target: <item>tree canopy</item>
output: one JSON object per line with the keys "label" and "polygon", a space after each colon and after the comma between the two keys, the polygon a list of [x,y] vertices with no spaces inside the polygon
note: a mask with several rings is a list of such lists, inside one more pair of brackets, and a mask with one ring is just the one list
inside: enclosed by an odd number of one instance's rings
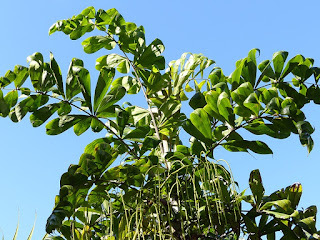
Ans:
{"label": "tree canopy", "polygon": [[[235,239],[246,236],[250,239],[275,239],[277,231],[282,233],[282,239],[320,239],[316,224],[317,209],[315,205],[299,211],[298,206],[302,192],[302,184],[296,183],[269,194],[265,193],[259,169],[253,170],[248,178],[251,193],[241,192],[226,163],[215,159],[215,151],[218,146],[232,152],[252,152],[256,154],[272,154],[272,149],[259,138],[261,134],[277,139],[284,139],[294,134],[310,153],[314,144],[312,139],[313,127],[307,120],[302,108],[312,102],[320,104],[320,90],[318,83],[320,76],[320,68],[313,66],[314,60],[300,55],[288,58],[288,52],[282,51],[274,53],[272,59],[257,63],[258,49],[252,49],[246,57],[236,62],[236,69],[227,77],[214,61],[201,54],[183,53],[180,59],[167,62],[162,54],[165,48],[161,40],[146,41],[144,28],[124,19],[116,9],[105,10],[88,7],[79,14],[68,19],[59,21],[50,27],[49,33],[62,32],[75,40],[91,32],[95,34],[82,41],[83,50],[88,54],[105,51],[111,51],[96,60],[96,68],[99,72],[99,78],[91,82],[90,73],[81,59],[72,59],[64,81],[59,65],[51,52],[47,63],[42,54],[37,52],[28,57],[28,66],[17,65],[0,78],[0,116],[9,118],[14,122],[19,122],[29,113],[32,126],[38,127],[45,123],[47,135],[58,135],[72,128],[78,136],[89,130],[107,135],[88,144],[77,164],[72,164],[60,178],[60,190],[55,200],[55,206],[47,222],[45,239]],[[136,95],[141,95],[145,100],[145,106],[138,106],[135,101]],[[185,106],[191,107],[191,112],[185,111]]]}

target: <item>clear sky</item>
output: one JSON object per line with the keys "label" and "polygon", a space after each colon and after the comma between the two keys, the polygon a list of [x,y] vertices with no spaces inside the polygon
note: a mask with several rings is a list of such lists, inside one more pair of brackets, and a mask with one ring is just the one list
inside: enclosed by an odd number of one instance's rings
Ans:
{"label": "clear sky", "polygon": [[[155,38],[160,38],[166,46],[165,55],[168,60],[178,59],[183,52],[201,53],[216,61],[227,76],[234,70],[235,61],[246,56],[250,49],[258,48],[262,51],[258,61],[272,58],[273,53],[280,50],[287,50],[292,58],[296,53],[315,59],[315,67],[320,65],[319,1],[273,0],[266,1],[246,0],[207,0],[191,1],[165,0],[161,1],[143,0],[119,0],[115,1],[97,0],[61,0],[49,1],[31,0],[27,1],[17,0],[15,1],[2,1],[0,19],[0,76],[4,75],[6,71],[18,64],[27,65],[26,57],[38,51],[43,53],[48,62],[50,50],[54,54],[65,76],[70,60],[74,57],[83,59],[94,80],[97,74],[94,69],[95,59],[101,56],[101,52],[91,56],[82,52],[81,41],[72,41],[60,32],[48,37],[48,29],[55,21],[67,18],[79,13],[86,7],[93,6],[97,9],[117,8],[126,20],[145,27],[147,39],[150,43]],[[31,228],[37,211],[37,221],[33,239],[37,240],[42,238],[45,232],[45,224],[54,204],[54,197],[58,193],[60,176],[65,172],[71,163],[76,164],[85,146],[95,138],[103,137],[104,133],[96,134],[88,132],[78,137],[70,130],[58,136],[46,136],[44,125],[33,129],[27,117],[18,124],[11,123],[9,119],[0,119],[0,162],[1,166],[0,183],[0,227],[6,239],[12,238],[20,214],[20,231],[18,239],[26,239]],[[260,168],[267,194],[296,182],[302,182],[303,194],[300,207],[307,207],[314,204],[320,207],[319,175],[320,163],[320,123],[319,119],[320,106],[312,105],[304,110],[309,120],[316,129],[314,135],[315,147],[311,154],[307,155],[307,150],[301,146],[297,135],[280,141],[268,138],[263,138],[274,151],[273,155],[266,156],[232,153],[220,150],[215,157],[227,160],[231,166],[235,179],[239,182],[241,190],[248,188],[249,171]]]}

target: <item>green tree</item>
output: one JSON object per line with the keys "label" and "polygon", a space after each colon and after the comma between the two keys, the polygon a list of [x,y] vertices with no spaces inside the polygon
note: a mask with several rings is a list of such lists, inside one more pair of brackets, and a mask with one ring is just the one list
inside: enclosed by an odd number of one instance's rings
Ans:
{"label": "green tree", "polygon": [[[249,176],[250,195],[240,192],[226,164],[216,161],[214,154],[218,145],[232,152],[253,152],[259,154],[271,154],[272,150],[263,141],[244,139],[248,134],[241,136],[238,130],[243,129],[253,134],[254,138],[264,135],[279,139],[287,138],[292,134],[298,135],[301,143],[310,152],[313,147],[312,134],[314,130],[302,111],[303,106],[311,102],[320,103],[318,82],[320,75],[320,69],[313,66],[313,59],[298,55],[287,61],[288,53],[283,51],[275,53],[271,60],[266,60],[258,64],[256,60],[259,49],[252,49],[245,58],[237,61],[235,70],[228,78],[221,69],[213,66],[215,62],[200,54],[185,53],[177,60],[167,63],[163,57],[164,45],[158,38],[147,44],[144,27],[125,21],[116,9],[98,10],[90,7],[69,19],[59,21],[50,28],[49,33],[61,31],[75,40],[92,31],[100,33],[81,41],[84,51],[90,54],[101,50],[108,51],[119,49],[97,59],[95,64],[100,76],[94,83],[95,87],[92,91],[90,75],[81,59],[72,59],[65,82],[58,64],[51,53],[49,62],[45,62],[41,53],[36,53],[28,57],[29,66],[16,66],[0,79],[0,116],[9,118],[14,122],[20,122],[29,112],[32,126],[37,128],[47,121],[46,132],[50,135],[57,135],[73,127],[74,133],[79,136],[90,128],[94,132],[108,134],[87,145],[78,163],[72,166],[61,176],[59,193],[55,200],[55,206],[46,224],[47,239],[202,239],[238,239],[245,236],[251,239],[275,239],[277,232],[281,232],[284,239],[320,239],[315,223],[317,210],[314,205],[302,211],[297,209],[303,188],[297,183],[275,192],[270,195],[265,194],[259,170],[253,170]],[[122,102],[129,94],[142,96],[145,100],[145,107]],[[182,111],[187,104],[193,109],[188,116]],[[251,204],[250,209],[244,209],[244,201]],[[292,81],[287,81],[288,75],[293,77]],[[24,84],[28,78],[32,84]]]}

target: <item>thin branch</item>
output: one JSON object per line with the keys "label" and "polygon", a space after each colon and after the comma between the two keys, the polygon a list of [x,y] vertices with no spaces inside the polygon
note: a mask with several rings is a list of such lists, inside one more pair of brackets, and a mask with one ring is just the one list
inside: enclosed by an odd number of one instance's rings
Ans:
{"label": "thin branch", "polygon": [[[32,93],[44,95],[57,100],[62,101],[69,104],[69,105],[74,107],[100,122],[103,126],[119,140],[127,147],[129,152],[136,157],[140,158],[138,156],[132,148],[130,148],[128,144],[119,136],[111,129],[100,119],[96,116],[87,111],[80,107],[70,102],[60,98],[53,95],[48,95],[48,93],[47,92],[37,91],[31,91],[30,89],[30,93]],[[20,87],[15,89],[12,90],[14,90],[21,91]],[[4,90],[8,90],[10,89],[6,89]]]}
{"label": "thin branch", "polygon": [[[157,137],[161,140],[160,135],[156,121],[150,105],[148,96],[147,95],[141,80],[138,73],[137,72],[136,66],[133,63],[129,58],[125,51],[123,51],[121,45],[111,34],[106,31],[103,31],[111,38],[112,38],[119,48],[123,53],[125,57],[128,61],[133,69],[134,72],[142,90],[148,106],[148,111],[149,111]],[[165,154],[163,145],[162,140],[160,144],[160,148],[163,158]]]}

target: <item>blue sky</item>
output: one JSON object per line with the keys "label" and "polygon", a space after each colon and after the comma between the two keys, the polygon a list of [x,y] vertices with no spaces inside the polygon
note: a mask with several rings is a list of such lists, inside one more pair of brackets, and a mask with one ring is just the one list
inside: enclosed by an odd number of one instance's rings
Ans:
{"label": "blue sky", "polygon": [[[168,61],[179,58],[183,52],[202,53],[215,61],[227,76],[234,70],[235,61],[246,56],[250,49],[259,48],[261,52],[258,62],[271,58],[273,53],[280,50],[287,50],[292,58],[296,53],[315,59],[315,66],[320,66],[320,53],[319,40],[320,36],[318,10],[320,6],[320,1],[273,1],[236,0],[224,1],[193,1],[189,0],[181,1],[120,0],[116,1],[96,0],[79,1],[71,0],[42,1],[38,0],[20,1],[5,1],[1,4],[0,25],[1,29],[0,48],[0,76],[4,75],[6,71],[18,64],[26,65],[26,57],[38,51],[48,60],[51,50],[65,75],[70,61],[74,57],[83,59],[87,68],[91,71],[93,80],[97,74],[94,69],[95,59],[101,56],[101,52],[90,56],[82,52],[81,41],[71,41],[67,36],[58,33],[48,37],[48,29],[55,21],[67,18],[78,13],[87,6],[93,6],[97,9],[117,8],[127,21],[134,22],[145,27],[147,39],[151,41],[155,38],[160,38],[166,46],[165,55]],[[1,172],[0,177],[0,228],[7,239],[12,238],[20,214],[20,231],[18,239],[26,239],[31,228],[37,211],[37,221],[33,239],[41,239],[44,234],[45,223],[54,205],[54,196],[58,193],[60,175],[65,172],[71,163],[77,163],[84,147],[94,139],[103,136],[103,134],[86,133],[78,137],[73,134],[72,130],[58,136],[46,136],[44,126],[32,128],[27,116],[22,122],[15,124],[8,119],[0,119]],[[300,207],[307,207],[315,203],[319,208],[320,191],[319,187],[320,147],[320,121],[318,121],[320,107],[312,104],[305,111],[308,119],[316,129],[314,135],[315,147],[311,154],[307,155],[307,150],[301,146],[297,136],[293,136],[288,139],[279,141],[268,138],[263,138],[274,151],[273,155],[266,156],[232,153],[221,150],[217,151],[216,158],[227,159],[241,190],[247,189],[250,170],[260,168],[267,193],[300,181],[303,186],[303,194]]]}

